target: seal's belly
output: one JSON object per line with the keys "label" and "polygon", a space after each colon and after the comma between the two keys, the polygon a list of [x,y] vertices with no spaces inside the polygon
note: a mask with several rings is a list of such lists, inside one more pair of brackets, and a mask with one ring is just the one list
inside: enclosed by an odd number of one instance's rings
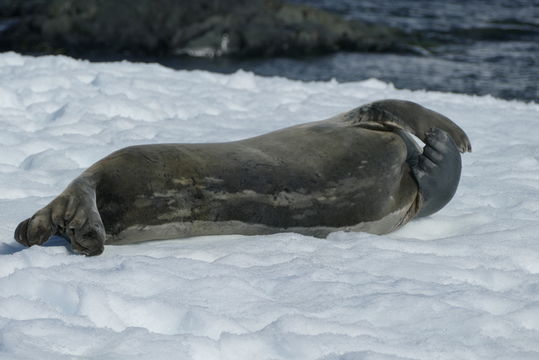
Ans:
{"label": "seal's belly", "polygon": [[339,231],[365,232],[375,234],[384,234],[395,230],[406,223],[409,219],[408,215],[410,208],[401,208],[378,220],[362,222],[348,226],[308,226],[278,227],[261,224],[235,220],[221,221],[206,221],[202,220],[186,221],[174,221],[156,225],[138,224],[127,227],[117,234],[107,234],[107,244],[126,244],[144,241],[194,237],[194,236],[217,235],[264,235],[287,232],[292,232],[304,235],[323,238],[332,232]]}

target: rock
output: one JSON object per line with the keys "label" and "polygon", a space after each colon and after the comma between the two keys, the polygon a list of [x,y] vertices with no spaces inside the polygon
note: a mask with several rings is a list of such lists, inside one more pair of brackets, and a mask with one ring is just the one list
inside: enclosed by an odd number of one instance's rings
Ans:
{"label": "rock", "polygon": [[12,50],[24,53],[60,53],[78,57],[113,56],[161,56],[184,55],[209,57],[220,56],[243,56],[312,55],[344,50],[353,51],[410,51],[413,47],[404,35],[388,27],[369,25],[354,21],[348,21],[329,12],[302,5],[288,4],[278,0],[208,0],[186,1],[164,0],[24,0],[0,0],[0,51]]}

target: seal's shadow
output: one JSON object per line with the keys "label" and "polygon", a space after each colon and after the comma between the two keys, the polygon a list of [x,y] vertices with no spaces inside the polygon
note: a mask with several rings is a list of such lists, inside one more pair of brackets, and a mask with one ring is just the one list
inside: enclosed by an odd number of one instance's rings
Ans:
{"label": "seal's shadow", "polygon": [[[29,248],[14,241],[9,242],[4,242],[0,243],[0,255],[11,255]],[[51,237],[48,241],[39,246],[48,247],[61,246],[67,248],[71,253],[71,247],[69,241],[62,237],[56,235]]]}
{"label": "seal's shadow", "polygon": [[7,243],[3,242],[1,243],[0,244],[0,255],[11,255],[16,253],[25,249],[26,247],[22,245],[15,242],[11,242]]}

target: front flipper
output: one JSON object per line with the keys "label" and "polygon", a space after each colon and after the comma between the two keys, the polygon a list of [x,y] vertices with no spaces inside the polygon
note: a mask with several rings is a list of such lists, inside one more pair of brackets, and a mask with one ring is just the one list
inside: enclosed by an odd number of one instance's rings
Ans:
{"label": "front flipper", "polygon": [[52,235],[60,235],[70,241],[74,252],[90,256],[101,254],[104,250],[105,234],[104,227],[96,205],[94,188],[82,179],[78,178],[69,185],[67,189],[50,203],[31,217],[18,224],[14,236],[19,243],[28,246],[44,244]]}
{"label": "front flipper", "polygon": [[438,128],[434,128],[425,133],[425,145],[422,154],[418,155],[416,163],[411,166],[412,171],[418,184],[420,196],[421,196],[420,207],[417,217],[428,216],[438,211],[450,201],[456,192],[460,178],[461,170],[461,157],[456,144],[448,133]]}
{"label": "front flipper", "polygon": [[464,131],[452,121],[443,115],[410,101],[388,99],[374,102],[364,105],[344,114],[344,120],[354,125],[377,129],[401,129],[411,133],[426,143],[427,133],[429,129],[436,128],[443,130],[451,136],[460,152],[471,151],[471,143]]}

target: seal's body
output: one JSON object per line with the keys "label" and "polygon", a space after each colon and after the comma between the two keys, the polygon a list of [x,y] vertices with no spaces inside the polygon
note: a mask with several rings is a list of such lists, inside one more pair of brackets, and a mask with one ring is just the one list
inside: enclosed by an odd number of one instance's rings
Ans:
{"label": "seal's body", "polygon": [[359,230],[378,233],[391,231],[416,213],[417,185],[406,162],[406,147],[398,134],[355,127],[338,126],[332,123],[321,122],[297,126],[238,142],[211,144],[182,144],[138,146],[122,149],[93,166],[87,173],[91,177],[99,177],[97,189],[97,207],[112,242],[130,242],[136,239],[145,239],[227,233],[254,234],[293,231],[312,235],[325,236],[330,231],[342,228],[355,227]]}
{"label": "seal's body", "polygon": [[[205,144],[166,144],[134,146],[119,150],[94,164],[70,184],[67,189],[48,205],[18,226],[14,237],[25,245],[41,244],[56,233],[70,239],[75,251],[93,256],[102,252],[104,243],[118,244],[149,240],[220,234],[264,234],[288,231],[322,237],[335,230],[363,231],[380,234],[395,230],[416,216],[434,213],[452,198],[460,176],[460,151],[471,150],[469,141],[463,131],[447,118],[413,103],[395,100],[387,100],[369,104],[326,120],[296,126],[236,142]],[[422,153],[407,132],[417,136],[427,144]]]}

